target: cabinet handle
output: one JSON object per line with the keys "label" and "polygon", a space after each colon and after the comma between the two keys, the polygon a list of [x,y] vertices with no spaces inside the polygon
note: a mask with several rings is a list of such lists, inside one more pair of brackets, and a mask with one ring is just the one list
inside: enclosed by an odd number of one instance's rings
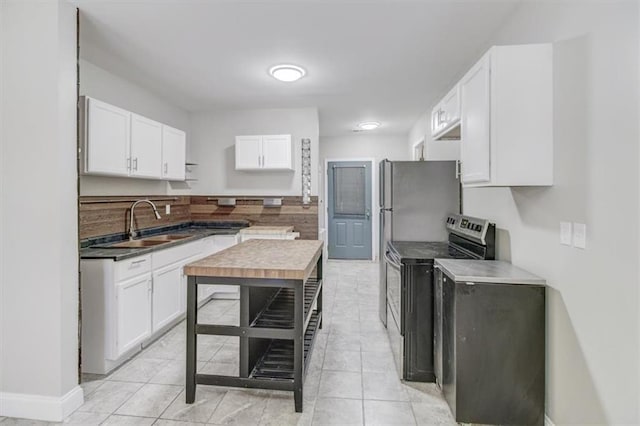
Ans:
{"label": "cabinet handle", "polygon": [[127,158],[126,159],[126,167],[129,172],[131,169],[131,158],[129,157]]}
{"label": "cabinet handle", "polygon": [[265,165],[264,155],[262,155],[262,167],[266,166]]}
{"label": "cabinet handle", "polygon": [[146,262],[146,259],[142,259],[140,260],[132,261],[130,267],[130,268],[135,267],[137,267],[141,265],[141,264]]}
{"label": "cabinet handle", "polygon": [[168,172],[168,163],[165,162],[164,165],[164,173],[167,174]]}
{"label": "cabinet handle", "polygon": [[133,170],[136,171],[137,171],[138,165],[138,161],[137,157],[133,159]]}
{"label": "cabinet handle", "polygon": [[457,179],[460,178],[461,174],[461,162],[462,161],[458,160],[456,162],[456,177]]}

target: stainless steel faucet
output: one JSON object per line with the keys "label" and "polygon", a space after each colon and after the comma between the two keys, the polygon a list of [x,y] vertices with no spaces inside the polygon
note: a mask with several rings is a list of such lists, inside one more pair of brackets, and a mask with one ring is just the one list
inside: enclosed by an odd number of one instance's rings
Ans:
{"label": "stainless steel faucet", "polygon": [[161,219],[161,217],[157,210],[156,205],[149,200],[142,199],[144,200],[139,200],[133,203],[130,210],[130,218],[129,237],[131,241],[137,236],[138,232],[134,230],[134,210],[136,206],[140,203],[148,203],[152,208],[154,212],[156,219]]}

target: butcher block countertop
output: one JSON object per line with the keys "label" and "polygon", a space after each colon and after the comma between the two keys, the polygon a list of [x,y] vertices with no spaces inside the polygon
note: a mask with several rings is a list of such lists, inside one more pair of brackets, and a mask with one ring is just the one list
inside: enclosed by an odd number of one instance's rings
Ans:
{"label": "butcher block countertop", "polygon": [[200,260],[191,263],[185,266],[184,271],[186,275],[197,276],[243,278],[259,278],[305,280],[310,276],[322,252],[323,242],[318,240],[268,240],[254,239],[246,241]]}
{"label": "butcher block countertop", "polygon": [[250,226],[241,230],[240,234],[278,234],[276,235],[285,234],[291,232],[293,232],[294,226]]}

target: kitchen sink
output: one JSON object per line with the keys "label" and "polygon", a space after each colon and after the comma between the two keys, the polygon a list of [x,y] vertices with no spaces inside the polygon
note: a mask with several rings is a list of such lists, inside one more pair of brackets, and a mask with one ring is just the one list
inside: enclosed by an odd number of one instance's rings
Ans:
{"label": "kitchen sink", "polygon": [[112,244],[97,246],[100,248],[112,248],[116,249],[121,248],[146,248],[164,244],[192,237],[192,234],[165,234],[134,240],[130,240]]}
{"label": "kitchen sink", "polygon": [[191,237],[193,236],[189,234],[164,234],[166,235],[161,235],[144,238],[143,241],[162,241],[164,242],[180,240]]}
{"label": "kitchen sink", "polygon": [[142,248],[156,246],[162,244],[166,244],[172,240],[159,240],[143,239],[138,240],[126,241],[123,242],[112,244],[103,248]]}

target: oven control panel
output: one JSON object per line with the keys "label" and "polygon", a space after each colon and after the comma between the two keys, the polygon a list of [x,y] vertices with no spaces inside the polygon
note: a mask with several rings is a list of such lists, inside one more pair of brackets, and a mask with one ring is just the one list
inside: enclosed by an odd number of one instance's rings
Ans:
{"label": "oven control panel", "polygon": [[476,240],[483,240],[489,227],[493,225],[488,220],[462,215],[452,214],[447,217],[446,226],[449,231],[457,234],[469,237]]}

